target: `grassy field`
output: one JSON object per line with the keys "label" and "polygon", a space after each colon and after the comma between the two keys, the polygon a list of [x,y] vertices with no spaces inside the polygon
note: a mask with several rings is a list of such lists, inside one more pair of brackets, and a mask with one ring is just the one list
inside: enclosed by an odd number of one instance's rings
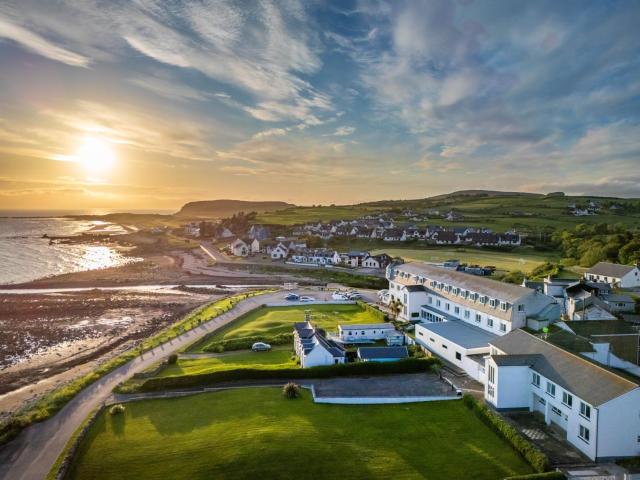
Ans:
{"label": "grassy field", "polygon": [[366,208],[355,205],[353,206],[342,206],[296,207],[273,212],[266,212],[258,215],[257,221],[263,223],[270,224],[289,225],[313,222],[327,221],[341,219],[348,220],[355,219],[377,209]]}
{"label": "grassy field", "polygon": [[339,323],[378,323],[383,321],[382,313],[356,304],[336,305],[319,304],[287,307],[265,307],[254,310],[244,315],[208,337],[205,341],[196,343],[189,351],[194,352],[202,351],[208,344],[223,340],[235,339],[252,336],[263,336],[267,337],[285,333],[292,333],[293,323],[304,321],[306,311],[310,311],[313,323],[327,330],[336,330]]}
{"label": "grassy field", "polygon": [[398,248],[375,250],[373,254],[384,252],[392,256],[399,256],[408,261],[414,260],[419,261],[441,262],[450,259],[457,259],[465,263],[478,264],[482,266],[493,265],[498,269],[506,271],[517,270],[528,272],[537,266],[547,261],[558,261],[558,255],[552,252],[538,252],[531,249],[521,249],[511,252],[505,252],[477,249],[466,247],[436,247],[428,249],[410,249]]}
{"label": "grassy field", "polygon": [[395,405],[337,405],[313,404],[307,391],[300,400],[285,400],[278,389],[257,388],[224,391],[172,399],[141,401],[127,404],[124,415],[101,414],[78,451],[70,472],[70,479],[210,479],[281,478],[312,479],[323,478],[356,479],[411,478],[430,479],[457,478],[491,480],[532,471],[522,458],[460,402],[453,401]]}
{"label": "grassy field", "polygon": [[217,357],[194,359],[179,359],[177,363],[166,367],[156,376],[160,377],[171,377],[175,376],[204,374],[219,371],[231,370],[241,368],[264,369],[296,368],[296,363],[292,358],[292,345],[287,346],[278,346],[267,352],[237,351],[221,354]]}

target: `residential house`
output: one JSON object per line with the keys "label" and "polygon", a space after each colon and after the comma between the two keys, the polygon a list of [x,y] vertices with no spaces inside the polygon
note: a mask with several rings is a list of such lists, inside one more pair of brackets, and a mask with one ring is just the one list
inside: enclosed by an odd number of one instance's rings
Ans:
{"label": "residential house", "polygon": [[603,282],[609,284],[614,287],[623,288],[629,288],[640,287],[640,270],[637,264],[633,266],[617,264],[606,262],[599,262],[584,273],[584,278],[591,281],[598,282]]}
{"label": "residential house", "polygon": [[388,228],[386,229],[385,229],[382,235],[382,239],[387,242],[396,241],[400,241],[402,238],[402,233],[400,230],[393,228]]}
{"label": "residential house", "polygon": [[376,362],[390,362],[402,360],[408,358],[408,351],[406,346],[388,346],[386,347],[361,347],[357,349],[357,358],[361,361],[365,362],[369,361]]}
{"label": "residential house", "polygon": [[336,265],[340,263],[341,259],[339,254],[334,250],[321,248],[319,249],[302,249],[291,254],[291,260],[296,263],[301,263],[323,265]]}
{"label": "residential house", "polygon": [[372,256],[367,256],[362,262],[362,266],[366,268],[381,269],[386,269],[387,265],[391,264],[392,257],[388,255],[383,253],[384,254],[380,254]]}
{"label": "residential house", "polygon": [[289,254],[289,250],[284,244],[280,242],[272,249],[270,253],[270,257],[274,260],[283,260],[287,258]]}
{"label": "residential house", "polygon": [[365,251],[351,251],[346,253],[340,254],[341,260],[342,263],[349,266],[354,268],[362,266],[362,264],[365,258],[369,257],[369,253]]}
{"label": "residential house", "polygon": [[338,325],[338,337],[341,342],[346,344],[355,343],[369,343],[381,340],[385,340],[389,334],[396,332],[394,325],[390,323],[381,323],[377,324],[342,324]]}
{"label": "residential house", "polygon": [[614,294],[608,294],[602,295],[602,299],[609,307],[611,312],[615,313],[622,312],[627,313],[631,313],[635,312],[636,305],[635,301],[632,297],[628,295]]}
{"label": "residential house", "polygon": [[294,337],[294,350],[299,358],[301,367],[306,368],[323,365],[330,365],[344,363],[346,358],[345,350],[338,344],[326,338],[325,332],[321,329],[317,328],[309,321],[295,323],[293,331]]}
{"label": "residential house", "polygon": [[490,343],[490,356],[486,360],[486,371],[485,400],[498,410],[509,410],[520,409],[540,412],[544,417],[546,423],[555,425],[563,431],[567,441],[592,460],[602,461],[620,457],[640,456],[640,388],[637,384],[579,356],[549,343],[522,330],[514,330],[506,335],[493,339]]}
{"label": "residential house", "polygon": [[251,226],[247,234],[249,238],[256,239],[260,241],[266,240],[271,236],[271,232],[269,228],[263,225],[255,224]]}
{"label": "residential house", "polygon": [[229,246],[232,255],[237,256],[245,257],[249,255],[251,251],[250,241],[246,241],[240,238],[238,238],[231,242]]}

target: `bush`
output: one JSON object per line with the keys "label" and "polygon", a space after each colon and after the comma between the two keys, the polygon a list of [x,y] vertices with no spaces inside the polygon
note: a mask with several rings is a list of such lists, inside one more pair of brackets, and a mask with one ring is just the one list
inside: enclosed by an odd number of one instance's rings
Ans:
{"label": "bush", "polygon": [[109,414],[113,416],[122,414],[126,411],[124,405],[120,404],[114,404],[109,410]]}
{"label": "bush", "polygon": [[549,459],[545,454],[529,442],[511,425],[485,405],[479,403],[475,398],[466,393],[463,398],[463,402],[470,410],[474,411],[483,422],[491,427],[513,446],[534,469],[535,471],[540,473],[548,470],[549,466]]}
{"label": "bush", "polygon": [[378,362],[365,362],[320,366],[301,369],[295,368],[270,370],[254,369],[238,369],[194,375],[187,375],[172,377],[156,377],[148,379],[140,386],[139,390],[144,392],[201,387],[222,382],[245,380],[278,379],[330,378],[335,377],[363,375],[377,375],[411,373],[415,373],[431,371],[432,367],[440,362],[434,357],[423,359],[407,359],[395,362],[382,363]]}
{"label": "bush", "polygon": [[300,386],[292,382],[289,382],[283,386],[283,394],[285,398],[292,399],[298,398],[300,395]]}
{"label": "bush", "polygon": [[169,355],[167,359],[167,364],[172,365],[176,364],[178,359],[178,355],[174,353],[173,353]]}

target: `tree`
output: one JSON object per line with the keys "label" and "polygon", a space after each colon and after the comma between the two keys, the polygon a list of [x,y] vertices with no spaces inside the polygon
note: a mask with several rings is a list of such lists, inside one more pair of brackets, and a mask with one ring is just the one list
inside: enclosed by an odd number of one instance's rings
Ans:
{"label": "tree", "polygon": [[397,318],[399,314],[402,310],[403,305],[401,301],[399,299],[393,298],[392,299],[389,304],[389,308],[392,314],[394,320],[397,319]]}

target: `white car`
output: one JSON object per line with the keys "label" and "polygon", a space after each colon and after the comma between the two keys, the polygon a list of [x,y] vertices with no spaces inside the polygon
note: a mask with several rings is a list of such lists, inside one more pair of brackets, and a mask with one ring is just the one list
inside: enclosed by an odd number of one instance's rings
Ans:
{"label": "white car", "polygon": [[263,342],[255,342],[252,346],[252,351],[257,352],[263,351],[267,351],[271,350],[271,345]]}
{"label": "white car", "polygon": [[332,297],[333,300],[340,301],[348,300],[348,299],[347,295],[341,292],[337,291],[335,292],[333,292]]}
{"label": "white car", "polygon": [[301,296],[299,299],[300,302],[312,302],[316,299],[310,296]]}
{"label": "white car", "polygon": [[354,292],[348,292],[347,295],[348,299],[353,300],[358,300],[362,298],[362,295],[358,292],[356,291],[352,291]]}

